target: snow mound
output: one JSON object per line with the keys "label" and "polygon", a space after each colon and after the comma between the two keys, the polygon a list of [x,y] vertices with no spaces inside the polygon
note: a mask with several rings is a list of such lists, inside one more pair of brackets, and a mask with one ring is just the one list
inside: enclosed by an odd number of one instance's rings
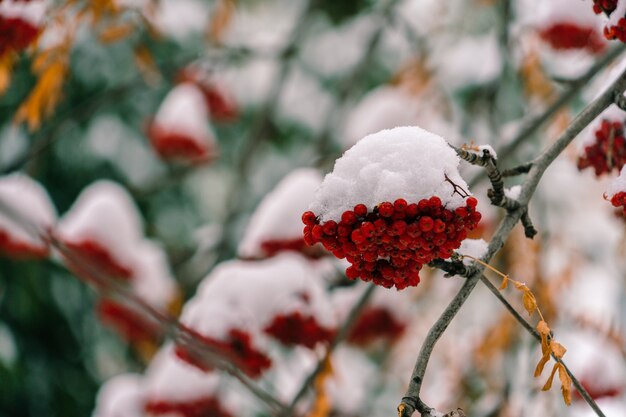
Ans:
{"label": "snow mound", "polygon": [[401,197],[412,203],[434,196],[438,196],[446,208],[452,210],[465,205],[465,198],[454,192],[454,188],[450,181],[467,191],[467,185],[458,172],[459,159],[455,152],[443,138],[418,127],[413,127],[398,127],[374,133],[363,138],[336,161],[333,171],[326,176],[315,197],[315,201],[308,207],[324,222],[330,220],[339,221],[343,212],[350,210],[357,204],[365,204],[370,210],[381,202],[392,202]]}
{"label": "snow mound", "polygon": [[209,127],[208,122],[208,111],[202,91],[192,83],[182,83],[171,90],[167,95],[161,104],[155,117],[155,124],[162,129],[184,135],[192,138],[200,144],[207,146],[211,146],[215,142],[213,133]]}
{"label": "snow mound", "polygon": [[143,405],[144,400],[143,383],[143,377],[138,374],[121,374],[110,379],[101,387],[97,396],[93,417],[140,417],[144,416]]}
{"label": "snow mound", "polygon": [[[226,262],[219,266],[201,283],[196,297],[199,303],[213,310],[231,312],[236,311],[239,319],[254,323],[256,328],[264,328],[276,315],[297,312],[314,317],[321,326],[334,327],[335,323],[332,307],[322,284],[323,279],[314,267],[300,255],[286,253],[261,261],[234,261]],[[203,317],[193,317],[201,322],[195,323],[205,330],[216,326],[204,322],[216,322],[214,317],[207,315]],[[192,318],[186,306],[183,319]]]}
{"label": "snow mound", "polygon": [[[30,224],[23,226],[0,210],[0,235],[5,235],[12,244],[22,246],[26,250],[31,250],[35,252],[47,252],[47,245],[37,236],[33,236],[33,231],[41,232],[52,229],[57,217],[56,211],[45,189],[38,183],[26,175],[20,174],[12,174],[0,178],[0,201]],[[30,227],[26,230],[25,226]]]}
{"label": "snow mound", "polygon": [[181,360],[175,355],[171,345],[166,345],[153,359],[145,373],[145,393],[147,401],[157,401],[180,402],[191,401],[209,395],[215,395],[219,384],[219,374],[205,372]]}
{"label": "snow mound", "polygon": [[63,241],[78,244],[84,241],[94,241],[106,248],[113,256],[117,260],[126,265],[134,264],[132,255],[143,238],[142,230],[143,226],[140,214],[131,197],[120,185],[110,181],[103,180],[94,183],[82,191],[74,204],[61,220],[57,231]]}
{"label": "snow mound", "polygon": [[322,176],[317,170],[310,168],[302,168],[292,172],[281,181],[261,202],[252,216],[239,248],[240,256],[248,258],[261,257],[265,255],[262,244],[269,241],[290,241],[302,238],[302,226],[301,216],[311,203],[315,192],[322,182]]}

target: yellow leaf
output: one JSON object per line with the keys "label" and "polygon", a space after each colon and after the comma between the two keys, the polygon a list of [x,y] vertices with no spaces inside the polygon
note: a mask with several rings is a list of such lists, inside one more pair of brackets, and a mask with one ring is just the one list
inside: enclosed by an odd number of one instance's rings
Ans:
{"label": "yellow leaf", "polygon": [[534,295],[531,291],[525,284],[521,283],[515,283],[515,288],[523,292],[523,303],[524,307],[530,316],[537,308],[536,299]]}
{"label": "yellow leaf", "polygon": [[51,114],[59,101],[61,94],[63,83],[68,71],[68,66],[65,60],[57,60],[49,65],[41,74],[35,86],[28,97],[20,106],[17,111],[15,118],[16,123],[27,122],[30,131],[38,129],[43,118]]}
{"label": "yellow leaf", "polygon": [[571,387],[572,381],[565,368],[562,364],[559,363],[559,378],[561,382],[561,386],[562,394],[564,401],[568,407],[571,403]]}
{"label": "yellow leaf", "polygon": [[331,401],[326,389],[325,384],[327,379],[332,376],[333,372],[330,356],[328,354],[324,360],[323,369],[317,376],[314,382],[314,386],[316,393],[312,408],[307,417],[326,417],[330,414],[332,407]]}
{"label": "yellow leaf", "polygon": [[11,51],[6,51],[0,58],[0,95],[4,94],[10,84],[11,78],[11,74],[15,56]]}
{"label": "yellow leaf", "polygon": [[135,29],[133,25],[129,23],[121,23],[123,24],[113,25],[108,27],[101,32],[99,37],[102,43],[107,44],[117,42],[129,36]]}
{"label": "yellow leaf", "polygon": [[555,363],[555,365],[554,365],[551,373],[548,379],[542,388],[543,391],[549,391],[552,385],[554,376],[557,370],[560,365],[559,363]]}
{"label": "yellow leaf", "polygon": [[501,285],[499,289],[502,290],[506,289],[507,288],[509,279],[508,276],[505,275],[502,280]]}

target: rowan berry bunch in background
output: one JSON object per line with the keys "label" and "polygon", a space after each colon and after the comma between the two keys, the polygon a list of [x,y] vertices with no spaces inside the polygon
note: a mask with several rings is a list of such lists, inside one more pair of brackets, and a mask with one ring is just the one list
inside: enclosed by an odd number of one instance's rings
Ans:
{"label": "rowan berry bunch in background", "polygon": [[610,40],[618,39],[622,42],[626,42],[626,9],[623,1],[619,0],[593,0],[593,9],[596,14],[605,14],[608,19],[604,29],[604,36]]}
{"label": "rowan berry bunch in background", "polygon": [[[394,287],[400,290],[420,283],[419,270],[433,260],[449,258],[480,220],[482,215],[476,210],[477,200],[469,195],[467,188],[457,171],[458,157],[442,138],[416,127],[407,127],[382,131],[365,137],[336,161],[335,170],[325,178],[316,196],[318,200],[312,205],[314,209],[303,214],[305,242],[310,245],[320,243],[336,257],[347,261],[352,265],[345,270],[349,279],[359,279],[389,288]],[[345,210],[346,201],[362,201]],[[398,198],[390,201],[385,198],[395,194]]]}
{"label": "rowan berry bunch in background", "polygon": [[610,173],[614,170],[620,171],[626,162],[626,139],[624,135],[624,122],[615,120],[603,119],[594,133],[594,141],[584,146],[584,154],[578,157],[577,167],[581,170],[588,168],[593,168],[596,176]]}

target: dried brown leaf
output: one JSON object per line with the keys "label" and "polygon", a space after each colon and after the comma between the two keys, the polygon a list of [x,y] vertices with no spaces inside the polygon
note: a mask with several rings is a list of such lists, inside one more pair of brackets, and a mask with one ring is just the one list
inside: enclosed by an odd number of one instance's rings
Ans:
{"label": "dried brown leaf", "polygon": [[502,280],[501,285],[499,289],[502,290],[506,289],[508,286],[509,277],[505,275]]}
{"label": "dried brown leaf", "polygon": [[555,363],[555,364],[548,379],[542,388],[543,391],[547,391],[550,390],[553,382],[554,376],[556,372],[560,365],[559,363]]}
{"label": "dried brown leaf", "polygon": [[559,377],[561,384],[562,395],[565,403],[569,406],[571,403],[571,387],[572,381],[565,368],[562,364],[559,363]]}

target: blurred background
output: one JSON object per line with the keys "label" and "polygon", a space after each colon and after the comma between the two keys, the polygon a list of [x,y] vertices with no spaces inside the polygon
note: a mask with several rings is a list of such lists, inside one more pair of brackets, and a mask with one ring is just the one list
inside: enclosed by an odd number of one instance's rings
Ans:
{"label": "blurred background", "polygon": [[[456,144],[489,144],[497,151],[501,167],[511,167],[532,159],[567,127],[572,118],[624,68],[621,43],[603,38],[606,16],[594,14],[592,0],[381,0],[92,0],[2,0],[0,8],[0,197],[39,226],[54,229],[60,241],[97,271],[88,271],[64,252],[10,241],[23,224],[4,212],[0,222],[0,416],[272,416],[272,411],[236,379],[217,369],[203,373],[180,361],[191,370],[163,370],[174,357],[163,336],[92,275],[112,276],[154,308],[176,316],[194,294],[217,292],[205,283],[239,276],[219,294],[250,292],[244,276],[257,274],[286,299],[305,292],[305,303],[322,329],[333,335],[368,286],[344,278],[345,265],[322,250],[303,246],[301,216],[335,159],[365,135],[396,126],[418,125]],[[531,288],[556,337],[568,348],[567,363],[609,417],[626,415],[624,220],[602,196],[625,161],[618,160],[600,169],[587,153],[604,119],[618,124],[612,137],[623,138],[624,113],[615,106],[586,129],[547,172],[530,208],[539,235],[529,242],[517,228],[493,265]],[[541,393],[547,374],[537,380],[531,376],[541,353],[539,345],[508,314],[491,293],[480,284],[435,350],[422,393],[427,403],[443,411],[461,407],[471,416],[595,415],[577,395],[567,410],[557,389]],[[375,335],[359,337],[355,330],[337,350],[295,410],[313,417],[391,415],[402,397],[423,337],[460,285],[457,278],[444,279],[442,273],[424,267],[419,287],[398,292],[377,287],[354,327]],[[255,383],[287,405],[318,363],[324,364],[327,335],[302,347],[259,338],[257,346],[273,363]],[[461,172],[478,201],[483,220],[471,237],[488,241],[503,213],[488,205],[486,179],[477,168],[461,166]],[[206,337],[217,324],[238,320],[239,310],[195,312],[186,304],[182,322]],[[510,289],[502,293],[521,311],[521,295]],[[298,275],[316,283],[285,284]],[[241,311],[255,302],[243,295]],[[521,181],[511,177],[508,188]]]}

